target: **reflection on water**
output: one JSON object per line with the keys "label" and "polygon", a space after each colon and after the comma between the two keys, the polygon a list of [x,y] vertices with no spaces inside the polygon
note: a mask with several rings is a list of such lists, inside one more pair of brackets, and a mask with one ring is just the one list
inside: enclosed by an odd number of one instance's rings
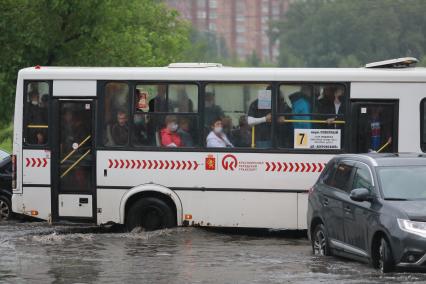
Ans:
{"label": "reflection on water", "polygon": [[19,282],[34,283],[220,283],[329,283],[337,282],[354,283],[397,283],[426,282],[426,275],[418,273],[399,273],[383,275],[363,264],[332,257],[313,257],[308,241],[303,238],[288,238],[273,236],[252,236],[220,233],[193,228],[181,228],[151,232],[125,233],[102,230],[97,227],[57,226],[51,227],[44,223],[18,223],[10,222],[0,224],[0,282],[13,283]]}

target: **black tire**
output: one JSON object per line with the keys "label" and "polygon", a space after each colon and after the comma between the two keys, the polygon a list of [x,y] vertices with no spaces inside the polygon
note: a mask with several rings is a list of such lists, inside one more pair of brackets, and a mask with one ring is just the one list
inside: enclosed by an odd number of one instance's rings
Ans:
{"label": "black tire", "polygon": [[3,221],[8,220],[11,218],[12,214],[11,202],[10,201],[6,196],[0,195],[0,221]]}
{"label": "black tire", "polygon": [[176,220],[174,212],[170,206],[165,202],[160,199],[152,197],[146,197],[138,200],[131,206],[127,213],[126,224],[127,229],[130,231],[137,227],[141,227],[143,229],[147,231],[151,231],[161,229],[175,227],[176,225]]}
{"label": "black tire", "polygon": [[377,245],[377,250],[375,253],[375,260],[373,263],[375,267],[383,273],[385,273],[392,272],[394,269],[394,265],[392,253],[389,243],[383,236],[380,240],[378,247]]}
{"label": "black tire", "polygon": [[318,224],[313,231],[311,239],[312,247],[313,254],[319,256],[329,256],[330,254],[329,243],[327,233],[323,224]]}

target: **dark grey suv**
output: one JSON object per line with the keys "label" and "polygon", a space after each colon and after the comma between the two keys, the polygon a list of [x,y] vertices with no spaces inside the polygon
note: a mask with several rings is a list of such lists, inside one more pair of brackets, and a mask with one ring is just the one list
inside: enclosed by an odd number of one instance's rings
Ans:
{"label": "dark grey suv", "polygon": [[375,154],[355,155],[348,154],[335,157],[328,164],[316,183],[310,191],[307,219],[308,225],[308,235],[311,241],[314,254],[321,255],[329,255],[333,254],[371,263],[376,268],[384,272],[392,271],[395,267],[418,268],[426,268],[426,156],[417,154]]}

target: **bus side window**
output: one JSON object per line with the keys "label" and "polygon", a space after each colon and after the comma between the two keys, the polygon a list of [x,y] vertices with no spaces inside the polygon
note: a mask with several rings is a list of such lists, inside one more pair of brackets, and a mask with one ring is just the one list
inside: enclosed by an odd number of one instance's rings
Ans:
{"label": "bus side window", "polygon": [[129,128],[128,120],[129,112],[129,88],[127,83],[115,82],[110,82],[105,85],[104,108],[104,121],[103,142],[105,146],[124,146],[128,144]]}
{"label": "bus side window", "polygon": [[194,84],[140,84],[136,86],[134,93],[133,126],[132,133],[132,145],[137,147],[144,146],[171,147],[193,147],[198,145],[198,87]]}
{"label": "bus side window", "polygon": [[50,94],[49,85],[47,82],[30,82],[27,86],[25,97],[25,107],[26,111],[25,116],[25,131],[24,140],[25,144],[30,145],[46,145],[48,142],[48,110],[49,92]]}
{"label": "bus side window", "polygon": [[[329,150],[341,150],[343,139],[345,120],[344,121],[345,103],[345,94],[343,86],[335,84],[331,85],[305,84],[284,84],[280,86],[278,99],[276,123],[277,127],[277,143],[279,148],[300,149]],[[324,136],[328,136],[328,141],[321,139],[313,139],[315,135],[316,137]],[[329,128],[329,131],[324,130]]]}
{"label": "bus side window", "polygon": [[[272,109],[271,89],[269,84],[223,84],[215,83],[206,85],[204,107],[204,120],[205,136],[207,147],[210,145],[222,145],[222,147],[255,148],[262,148],[266,149],[272,147],[271,117]],[[223,130],[219,133],[214,133],[214,129],[215,121],[217,125],[221,124],[221,127],[215,127]],[[206,140],[219,142],[223,140],[223,143],[210,143]],[[219,136],[219,140],[215,139]]]}

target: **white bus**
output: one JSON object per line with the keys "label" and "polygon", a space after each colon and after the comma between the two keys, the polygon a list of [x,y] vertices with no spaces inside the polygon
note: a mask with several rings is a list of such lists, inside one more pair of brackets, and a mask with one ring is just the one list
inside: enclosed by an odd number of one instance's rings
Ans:
{"label": "white bus", "polygon": [[126,225],[130,229],[139,226],[149,229],[186,225],[283,229],[306,229],[307,193],[329,159],[339,153],[354,153],[374,150],[384,152],[426,152],[426,69],[410,67],[402,68],[386,68],[387,64],[377,64],[369,68],[342,69],[241,68],[223,67],[218,64],[191,64],[187,63],[158,68],[103,68],[33,67],[19,71],[16,93],[13,146],[14,168],[13,211],[53,222],[62,220],[103,224],[112,222]]}

